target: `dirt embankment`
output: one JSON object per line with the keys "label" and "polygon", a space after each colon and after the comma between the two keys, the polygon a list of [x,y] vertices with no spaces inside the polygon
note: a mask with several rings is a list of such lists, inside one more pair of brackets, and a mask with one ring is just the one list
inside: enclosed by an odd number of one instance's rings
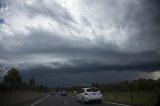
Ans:
{"label": "dirt embankment", "polygon": [[46,93],[35,92],[29,91],[31,92],[18,92],[10,94],[8,93],[9,94],[5,94],[1,93],[0,96],[0,106],[4,106],[12,104],[21,102],[29,100],[37,97],[41,96],[45,95],[44,96],[48,94]]}

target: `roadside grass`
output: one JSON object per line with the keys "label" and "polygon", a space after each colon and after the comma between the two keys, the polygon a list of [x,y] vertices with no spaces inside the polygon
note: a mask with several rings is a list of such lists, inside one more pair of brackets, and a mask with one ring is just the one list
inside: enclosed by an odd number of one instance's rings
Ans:
{"label": "roadside grass", "polygon": [[112,92],[114,93],[105,92],[104,94],[103,92],[103,97],[105,101],[110,101],[123,103],[132,104],[139,104],[147,106],[154,106],[156,103],[158,99],[156,94],[154,93],[138,92],[131,93],[129,92],[124,93],[118,92],[119,93]]}
{"label": "roadside grass", "polygon": [[73,92],[68,92],[68,95],[71,96],[75,96],[77,95]]}

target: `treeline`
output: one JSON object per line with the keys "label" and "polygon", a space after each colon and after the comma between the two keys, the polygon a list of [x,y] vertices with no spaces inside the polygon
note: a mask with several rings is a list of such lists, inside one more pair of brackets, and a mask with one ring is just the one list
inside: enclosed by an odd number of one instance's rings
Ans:
{"label": "treeline", "polygon": [[117,83],[117,84],[101,85],[97,84],[96,86],[102,90],[102,91],[115,92],[129,92],[144,91],[152,91],[159,90],[160,88],[160,79],[156,80],[150,79],[139,79],[137,80],[129,81],[125,81]]}
{"label": "treeline", "polygon": [[[156,80],[150,79],[137,79],[139,80],[128,81],[124,81],[114,84],[104,84],[94,83],[94,81],[91,85],[90,83],[90,86],[99,88],[102,92],[132,92],[145,91],[149,92],[149,91],[153,92],[151,91],[160,91],[160,79]],[[60,90],[72,91],[76,91],[85,86],[73,86],[71,87],[59,87],[55,88],[57,91]]]}
{"label": "treeline", "polygon": [[8,92],[13,93],[17,91],[33,91],[44,92],[48,92],[49,90],[49,88],[48,87],[41,84],[40,85],[35,83],[34,77],[31,77],[28,81],[24,81],[21,76],[18,70],[14,68],[12,68],[12,69],[8,71],[6,75],[5,75],[3,80],[0,84],[0,92]]}

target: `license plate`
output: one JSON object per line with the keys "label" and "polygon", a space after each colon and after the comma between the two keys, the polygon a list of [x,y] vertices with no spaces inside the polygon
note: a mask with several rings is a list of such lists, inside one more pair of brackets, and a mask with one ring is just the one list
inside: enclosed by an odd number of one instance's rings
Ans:
{"label": "license plate", "polygon": [[92,93],[92,95],[96,95],[96,93]]}

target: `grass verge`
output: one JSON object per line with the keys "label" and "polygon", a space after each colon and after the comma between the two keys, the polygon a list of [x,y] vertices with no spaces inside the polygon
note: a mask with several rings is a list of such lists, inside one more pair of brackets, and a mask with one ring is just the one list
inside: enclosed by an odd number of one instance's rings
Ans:
{"label": "grass verge", "polygon": [[158,100],[158,98],[156,94],[154,93],[138,92],[129,93],[131,92],[122,93],[120,92],[117,93],[113,92],[114,93],[109,93],[105,92],[104,94],[103,92],[103,99],[106,101],[110,101],[122,103],[133,104],[138,104],[148,106],[154,106]]}

